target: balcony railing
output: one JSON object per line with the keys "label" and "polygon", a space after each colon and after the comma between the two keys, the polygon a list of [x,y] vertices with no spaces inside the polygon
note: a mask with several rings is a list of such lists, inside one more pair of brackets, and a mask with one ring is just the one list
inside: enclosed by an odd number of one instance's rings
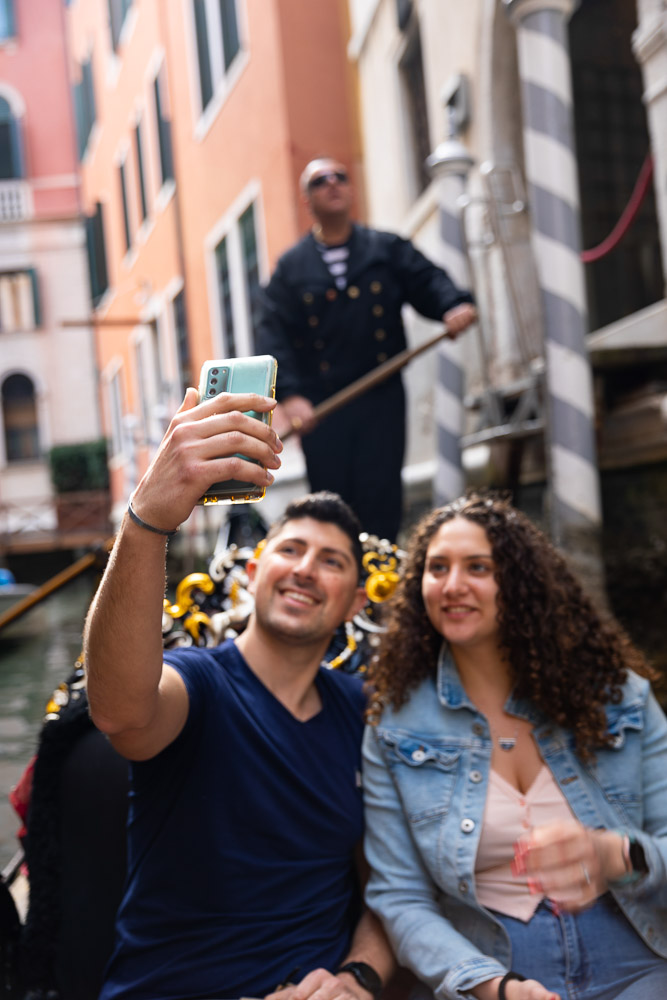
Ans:
{"label": "balcony railing", "polygon": [[0,502],[0,552],[45,551],[91,544],[97,539],[107,539],[111,534],[110,515],[110,494],[106,491],[101,490],[61,494],[51,500]]}
{"label": "balcony railing", "polygon": [[33,214],[32,196],[29,184],[21,180],[0,181],[0,223],[7,223],[21,221],[32,218]]}

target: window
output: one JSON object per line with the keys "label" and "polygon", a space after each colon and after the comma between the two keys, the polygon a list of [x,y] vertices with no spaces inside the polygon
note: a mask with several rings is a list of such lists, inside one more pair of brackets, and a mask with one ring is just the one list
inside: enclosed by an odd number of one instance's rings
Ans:
{"label": "window", "polygon": [[2,386],[2,407],[5,437],[6,457],[8,462],[36,460],[40,458],[37,413],[34,384],[30,378],[21,374],[15,374],[6,378]]}
{"label": "window", "polygon": [[81,65],[81,81],[74,86],[74,102],[77,134],[79,159],[83,158],[96,117],[93,80],[92,57]]}
{"label": "window", "polygon": [[22,271],[4,273],[0,274],[0,332],[7,333],[17,331],[32,330],[39,326],[41,321],[37,272],[33,269],[27,269]]}
{"label": "window", "polygon": [[243,263],[244,282],[247,299],[247,308],[250,319],[250,326],[254,345],[254,331],[258,322],[260,287],[259,264],[256,234],[254,207],[251,203],[239,219],[239,225]]}
{"label": "window", "polygon": [[118,370],[108,381],[108,397],[111,428],[111,452],[113,456],[123,455],[124,449],[123,422],[123,395],[121,381],[121,370]]}
{"label": "window", "polygon": [[408,35],[405,52],[400,62],[400,74],[409,144],[410,161],[409,166],[414,194],[419,195],[428,185],[430,180],[425,162],[431,152],[421,44],[418,25],[414,24]]}
{"label": "window", "polygon": [[240,50],[240,41],[238,25],[237,0],[193,0],[193,7],[199,72],[200,92],[202,109],[206,108]]}
{"label": "window", "polygon": [[91,296],[93,307],[97,306],[102,296],[108,287],[108,281],[102,205],[97,202],[95,214],[86,218],[86,236],[89,266],[89,271],[91,290]]}
{"label": "window", "polygon": [[232,300],[228,256],[227,237],[223,237],[215,249],[216,270],[220,303],[220,307],[225,339],[225,353],[231,357],[236,357],[237,353],[232,306]]}
{"label": "window", "polygon": [[0,41],[10,39],[15,37],[15,30],[14,7],[13,0],[0,0]]}
{"label": "window", "polygon": [[125,245],[126,253],[131,247],[131,233],[129,215],[125,166],[125,161],[118,166],[119,181],[121,196],[121,204],[122,208]]}
{"label": "window", "polygon": [[223,47],[224,66],[227,71],[240,48],[236,5],[236,0],[220,0],[220,13]]}
{"label": "window", "polygon": [[192,370],[187,327],[184,292],[180,291],[173,301],[173,312],[179,373],[181,384],[181,395],[185,394],[185,389],[192,384]]}
{"label": "window", "polygon": [[254,331],[258,318],[260,290],[260,277],[255,205],[251,203],[214,247],[214,255],[219,308],[225,354],[229,356],[240,356],[251,353],[254,348]]}
{"label": "window", "polygon": [[150,430],[150,405],[149,390],[147,384],[147,367],[144,356],[145,350],[145,342],[142,340],[135,344],[135,365],[137,377],[139,404],[140,402],[142,438],[144,442],[148,441]]}
{"label": "window", "polygon": [[173,157],[171,135],[171,123],[165,112],[167,104],[166,86],[163,69],[156,77],[154,81],[154,94],[156,123],[159,152],[161,184],[174,179]]}
{"label": "window", "polygon": [[395,0],[396,6],[396,11],[398,26],[401,31],[404,30],[410,19],[412,12],[412,0]]}
{"label": "window", "polygon": [[132,4],[132,0],[108,0],[110,27],[113,49],[117,50],[125,17]]}
{"label": "window", "polygon": [[[607,0],[603,19],[596,4],[581,3],[569,25],[577,162],[581,200],[581,222],[584,247],[595,247],[609,235],[627,206],[651,143],[643,97],[645,82],[632,50],[631,41],[637,26],[637,5],[629,5],[620,0]],[[655,196],[664,177],[649,186],[630,228],[614,250],[586,267],[588,313],[592,330],[606,326],[665,297],[665,283]]]}
{"label": "window", "polygon": [[157,446],[161,439],[166,428],[164,418],[166,411],[165,400],[166,396],[160,359],[159,340],[159,333],[156,320],[152,320],[144,329],[143,334],[135,346],[138,397],[140,404],[142,433],[144,442]]}
{"label": "window", "polygon": [[0,180],[19,178],[25,176],[22,134],[21,122],[15,116],[7,100],[0,97]]}
{"label": "window", "polygon": [[144,172],[143,149],[141,130],[141,124],[139,121],[134,129],[135,149],[137,176],[140,209],[142,222],[146,220],[147,216],[147,204]]}

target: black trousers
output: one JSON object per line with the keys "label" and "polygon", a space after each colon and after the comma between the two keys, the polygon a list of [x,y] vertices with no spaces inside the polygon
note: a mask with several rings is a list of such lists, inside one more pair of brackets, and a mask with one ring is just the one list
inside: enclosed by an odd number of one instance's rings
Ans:
{"label": "black trousers", "polygon": [[405,447],[405,392],[400,378],[393,378],[325,419],[314,431],[301,438],[311,491],[331,490],[341,495],[359,517],[363,530],[395,542],[402,517],[402,489],[401,476]]}

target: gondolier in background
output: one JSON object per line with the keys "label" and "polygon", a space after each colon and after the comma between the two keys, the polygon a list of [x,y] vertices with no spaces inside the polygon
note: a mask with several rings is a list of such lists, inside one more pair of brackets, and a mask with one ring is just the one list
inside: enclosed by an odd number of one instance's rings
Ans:
{"label": "gondolier in background", "polygon": [[346,167],[326,157],[311,161],[301,174],[301,190],[314,220],[313,229],[282,256],[262,297],[262,309],[256,335],[257,351],[274,355],[278,360],[277,397],[281,404],[276,425],[279,429],[290,426],[300,433],[311,490],[330,489],[340,494],[355,510],[365,530],[393,540],[397,537],[402,511],[401,473],[405,444],[405,399],[401,376],[397,374],[313,427],[313,407],[407,347],[400,308],[407,302],[426,318],[443,321],[454,338],[476,320],[471,294],[457,288],[442,269],[435,266],[408,241],[395,234],[376,231],[351,221],[352,192]]}
{"label": "gondolier in background", "polygon": [[109,735],[115,748],[132,762],[126,894],[118,912],[116,946],[107,970],[100,1000],[199,1000],[268,995],[287,981],[298,982],[303,1000],[317,992],[318,1000],[374,1000],[394,963],[385,938],[373,915],[363,913],[355,861],[363,829],[360,754],[365,700],[359,678],[320,667],[336,627],[362,608],[360,524],[339,497],[322,493],[293,502],[268,535],[262,552],[246,564],[256,607],[243,634],[216,647],[192,647],[162,652],[162,621],[166,543],[211,483],[233,478],[265,485],[274,478],[260,466],[239,458],[239,452],[275,470],[281,445],[274,431],[246,413],[271,410],[275,401],[255,395],[222,395],[198,405],[196,391],[190,388],[153,461],[135,491],[88,618],[84,639],[89,702],[94,723]]}

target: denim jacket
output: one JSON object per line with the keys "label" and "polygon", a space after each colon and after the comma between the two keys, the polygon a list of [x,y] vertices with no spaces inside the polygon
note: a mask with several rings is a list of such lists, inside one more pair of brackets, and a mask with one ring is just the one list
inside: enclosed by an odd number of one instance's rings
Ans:
{"label": "denim jacket", "polygon": [[[489,779],[492,744],[487,720],[468,699],[451,656],[443,648],[436,676],[423,682],[399,710],[385,709],[377,727],[368,727],[364,739],[364,783],[366,807],[366,854],[372,870],[366,893],[368,906],[383,920],[399,962],[412,969],[432,989],[439,1000],[469,997],[473,987],[511,969],[510,943],[504,927],[476,901],[474,869]],[[579,821],[588,827],[613,829],[634,834],[644,850],[649,873],[633,884],[610,889],[624,914],[648,945],[660,956],[667,958],[667,721],[644,679],[630,672],[620,704],[606,706],[608,730],[614,737],[613,746],[598,751],[594,763],[583,764],[574,753],[572,734],[549,721],[527,703],[510,696],[505,707],[510,714],[532,721],[538,749]]]}

